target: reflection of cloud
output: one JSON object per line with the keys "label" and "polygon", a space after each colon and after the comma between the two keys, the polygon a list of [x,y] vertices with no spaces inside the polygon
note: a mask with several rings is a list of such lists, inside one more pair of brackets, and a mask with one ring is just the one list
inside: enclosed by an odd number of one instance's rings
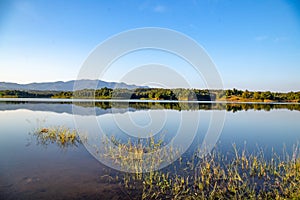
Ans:
{"label": "reflection of cloud", "polygon": [[166,8],[164,7],[166,6],[158,5],[154,7],[153,11],[156,12],[162,13],[165,12]]}
{"label": "reflection of cloud", "polygon": [[254,40],[259,41],[263,41],[268,39],[268,36],[262,35],[260,36],[256,36],[254,39]]}

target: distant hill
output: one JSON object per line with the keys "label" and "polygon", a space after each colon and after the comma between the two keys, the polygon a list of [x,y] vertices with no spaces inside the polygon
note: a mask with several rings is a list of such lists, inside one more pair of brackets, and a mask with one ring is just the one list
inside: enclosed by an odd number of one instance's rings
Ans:
{"label": "distant hill", "polygon": [[[22,84],[6,82],[0,82],[0,90],[24,90],[53,91],[72,91],[74,86],[75,80],[65,82],[61,81],[55,82],[31,83],[27,84]],[[111,82],[107,82],[99,80],[77,80],[77,88],[80,89],[93,89],[95,85],[97,86],[96,90],[97,89],[105,87],[110,88],[124,88],[128,89],[145,88],[149,88],[146,86],[142,86],[132,85],[124,83]]]}

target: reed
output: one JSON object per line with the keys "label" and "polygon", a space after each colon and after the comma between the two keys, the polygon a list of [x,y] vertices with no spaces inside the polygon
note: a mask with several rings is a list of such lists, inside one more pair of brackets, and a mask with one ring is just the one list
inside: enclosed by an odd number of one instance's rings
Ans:
{"label": "reed", "polygon": [[76,130],[72,130],[64,126],[55,126],[51,127],[40,127],[33,131],[32,135],[36,138],[37,145],[41,145],[46,146],[50,144],[55,144],[62,148],[64,148],[72,146],[77,146],[81,143],[80,139]]}
{"label": "reed", "polygon": [[100,146],[91,146],[94,148],[95,152],[99,152],[98,155],[100,159],[106,159],[116,168],[122,171],[130,172],[135,174],[136,178],[141,178],[143,172],[151,172],[159,169],[163,163],[172,162],[176,156],[179,157],[179,150],[175,150],[171,147],[165,147],[163,139],[155,140],[156,139],[152,136],[146,139],[139,139],[135,142],[129,139],[124,144],[113,136],[110,138],[104,137]]}
{"label": "reed", "polygon": [[[300,199],[300,150],[296,144],[293,148],[292,154],[288,154],[286,151],[280,156],[273,152],[269,159],[265,157],[263,149],[255,153],[249,153],[245,147],[241,150],[237,148],[234,143],[232,147],[227,153],[222,152],[216,148],[208,155],[200,158],[197,151],[191,156],[180,157],[170,165],[163,169],[158,169],[161,164],[166,161],[171,161],[179,154],[180,150],[173,147],[166,148],[162,151],[159,150],[165,146],[164,139],[156,140],[152,136],[143,141],[139,140],[136,142],[129,140],[126,142],[122,142],[114,137],[102,139],[101,148],[95,146],[99,153],[99,156],[103,159],[107,158],[119,169],[126,172],[115,172],[112,174],[108,174],[104,177],[109,177],[109,183],[118,183],[132,199]],[[60,147],[64,148],[83,143],[80,140],[76,131],[60,126],[61,127],[40,128],[35,131],[34,134],[40,144],[47,145],[51,143],[55,143]],[[151,156],[144,156],[152,152]]]}
{"label": "reed", "polygon": [[[295,147],[292,155],[279,156],[273,153],[270,159],[266,159],[262,151],[251,154],[245,151],[247,150],[238,151],[235,145],[233,145],[231,156],[227,156],[221,153],[216,149],[209,155],[202,158],[197,158],[197,152],[190,158],[181,158],[165,169],[143,173],[138,171],[135,173],[121,173],[117,175],[119,183],[128,191],[132,198],[141,199],[300,199],[300,164],[299,149]],[[128,148],[138,152],[135,148],[140,149],[140,147],[134,147],[127,144],[119,144],[118,147],[121,151]],[[118,162],[123,163],[123,166],[129,165],[131,167],[132,162],[128,162],[128,158],[119,157]],[[148,163],[153,165],[160,162],[154,156],[152,162]],[[115,153],[114,151],[109,156]],[[118,178],[123,175],[123,178]]]}

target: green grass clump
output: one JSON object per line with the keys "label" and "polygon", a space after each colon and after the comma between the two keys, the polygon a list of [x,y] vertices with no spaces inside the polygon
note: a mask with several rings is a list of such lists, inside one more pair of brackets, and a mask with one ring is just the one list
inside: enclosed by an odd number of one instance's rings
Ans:
{"label": "green grass clump", "polygon": [[123,171],[134,173],[137,177],[141,176],[143,172],[148,171],[153,171],[159,169],[163,163],[172,162],[175,157],[179,155],[179,151],[175,150],[171,147],[167,147],[163,148],[163,140],[155,141],[154,137],[150,137],[142,141],[142,139],[135,142],[129,140],[125,143],[121,142],[112,136],[110,139],[106,138],[102,138],[101,151],[95,147],[97,151],[101,152],[98,156],[102,159],[109,159],[109,162],[116,168]]}
{"label": "green grass clump", "polygon": [[[138,172],[134,173],[122,173],[115,177],[115,181],[119,181],[128,192],[131,197],[135,199],[226,199],[300,199],[300,162],[299,151],[296,147],[293,156],[285,156],[285,160],[281,158],[274,153],[270,159],[266,159],[261,152],[254,154],[246,153],[246,151],[239,152],[234,145],[231,157],[222,155],[215,150],[209,155],[199,159],[196,154],[191,158],[180,158],[170,166],[162,170],[152,171],[145,173]],[[118,163],[124,159],[123,164],[131,166],[132,163],[127,160],[131,158],[119,158]],[[119,144],[120,152],[126,148],[132,148],[135,152],[137,147],[128,147]],[[152,161],[154,163],[161,162],[154,157]],[[141,151],[137,151],[138,156]],[[140,159],[140,163],[144,162]]]}
{"label": "green grass clump", "polygon": [[[114,172],[114,174],[105,175],[111,183],[118,183],[127,195],[132,199],[300,199],[300,150],[297,145],[293,150],[292,155],[285,153],[280,156],[274,153],[270,157],[266,158],[262,149],[257,153],[250,153],[245,150],[247,149],[239,150],[234,144],[232,149],[224,153],[215,148],[210,154],[199,158],[197,152],[188,157],[181,157],[166,168],[159,169],[161,164],[172,161],[178,157],[180,150],[173,147],[163,148],[165,144],[163,140],[156,141],[153,136],[143,141],[139,140],[136,142],[129,141],[123,143],[114,137],[109,138],[104,138],[99,146],[94,146],[99,152],[101,159],[105,158],[109,159],[111,163],[123,172]],[[55,143],[59,146],[63,148],[76,145],[81,142],[76,131],[60,126],[61,127],[40,128],[33,132],[39,144],[47,145],[51,143]],[[151,156],[147,156],[150,152]]]}
{"label": "green grass clump", "polygon": [[46,127],[36,129],[33,133],[33,136],[37,137],[36,138],[37,144],[46,146],[49,144],[56,144],[60,147],[64,148],[70,146],[76,146],[81,142],[76,130],[72,130],[66,127],[62,126],[54,126],[56,127],[52,127],[44,128]]}

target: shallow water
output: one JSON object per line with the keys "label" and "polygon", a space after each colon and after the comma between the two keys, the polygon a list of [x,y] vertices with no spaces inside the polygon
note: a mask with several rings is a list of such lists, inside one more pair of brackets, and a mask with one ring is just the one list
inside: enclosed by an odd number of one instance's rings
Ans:
{"label": "shallow water", "polygon": [[[114,136],[122,141],[126,142],[129,137],[133,139],[148,137],[150,133],[158,138],[163,137],[166,144],[177,136],[183,143],[187,139],[193,138],[191,145],[183,156],[188,157],[201,146],[209,125],[213,112],[222,112],[226,113],[224,126],[217,141],[217,145],[221,152],[232,151],[232,144],[236,143],[239,149],[246,147],[248,152],[257,151],[259,147],[264,150],[266,157],[274,151],[280,154],[284,148],[291,153],[293,145],[300,141],[300,113],[299,104],[245,105],[198,103],[174,103],[166,102],[162,103],[148,102],[88,102],[74,103],[61,101],[55,102],[5,101],[1,100],[0,107],[0,199],[124,199],[134,198],[117,182],[113,181],[110,177],[117,172],[106,166],[93,157],[82,144],[62,148],[55,143],[46,145],[38,144],[33,132],[37,127],[64,126],[71,129],[80,128],[86,128],[86,132],[97,134],[102,131],[109,136]],[[182,123],[186,123],[188,128],[197,125],[195,133],[178,134]],[[75,107],[77,111],[75,117],[73,113]],[[134,193],[135,198],[140,194]]]}

